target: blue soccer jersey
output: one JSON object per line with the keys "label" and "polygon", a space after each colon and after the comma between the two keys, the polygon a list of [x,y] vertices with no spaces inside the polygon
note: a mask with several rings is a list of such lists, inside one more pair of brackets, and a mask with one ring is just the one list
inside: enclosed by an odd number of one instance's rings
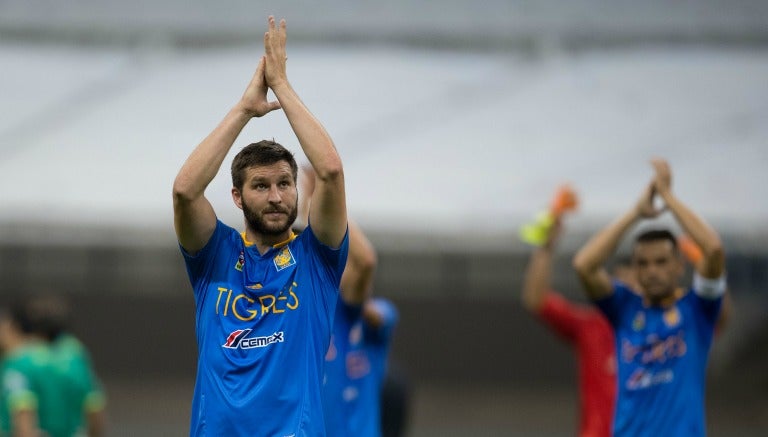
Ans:
{"label": "blue soccer jersey", "polygon": [[706,434],[704,408],[705,371],[715,323],[720,309],[721,298],[707,299],[700,297],[692,288],[668,307],[648,306],[638,294],[616,281],[612,295],[596,302],[615,328],[618,365],[618,396],[614,424],[614,436],[702,436]]}
{"label": "blue soccer jersey", "polygon": [[340,299],[336,311],[331,344],[326,356],[325,375],[323,382],[323,405],[328,436],[337,437],[372,437],[381,435],[380,412],[380,390],[385,375],[387,358],[392,333],[397,320],[397,313],[393,304],[387,300],[377,298],[372,302],[383,319],[383,325],[375,329],[363,321],[361,306],[349,306]]}
{"label": "blue soccer jersey", "polygon": [[196,302],[196,330],[199,358],[192,410],[190,436],[245,436],[276,437],[325,436],[321,398],[323,360],[329,344],[340,279],[347,259],[348,240],[346,236],[339,249],[332,249],[319,242],[309,227],[298,236],[261,254],[235,230],[218,221],[214,233],[204,248],[193,257],[183,251]]}

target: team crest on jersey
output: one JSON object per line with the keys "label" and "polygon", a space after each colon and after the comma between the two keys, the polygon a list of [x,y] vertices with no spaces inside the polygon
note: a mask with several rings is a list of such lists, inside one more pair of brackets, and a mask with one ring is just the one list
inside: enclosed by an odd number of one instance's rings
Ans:
{"label": "team crest on jersey", "polygon": [[296,262],[290,249],[287,245],[274,257],[273,261],[277,271],[280,271],[297,263]]}
{"label": "team crest on jersey", "polygon": [[664,312],[663,316],[663,320],[666,326],[670,328],[673,328],[677,326],[681,323],[681,315],[679,310],[677,306],[673,306]]}
{"label": "team crest on jersey", "polygon": [[645,326],[645,315],[642,311],[638,311],[633,320],[632,325],[633,330],[637,331],[641,331]]}
{"label": "team crest on jersey", "polygon": [[235,265],[235,269],[239,271],[242,271],[245,262],[244,253],[242,250],[239,255],[237,263]]}

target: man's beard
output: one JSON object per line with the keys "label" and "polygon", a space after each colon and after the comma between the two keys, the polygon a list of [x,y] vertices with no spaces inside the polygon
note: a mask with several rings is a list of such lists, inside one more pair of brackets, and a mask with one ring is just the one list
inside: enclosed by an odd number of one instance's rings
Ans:
{"label": "man's beard", "polygon": [[[251,229],[258,234],[270,236],[278,236],[284,233],[291,228],[297,217],[298,210],[297,208],[289,209],[287,210],[287,220],[284,225],[266,223],[262,215],[257,213],[247,205],[247,203],[243,202],[243,211],[246,221]],[[285,208],[281,208],[279,212],[286,212]],[[272,208],[267,211],[274,211]]]}

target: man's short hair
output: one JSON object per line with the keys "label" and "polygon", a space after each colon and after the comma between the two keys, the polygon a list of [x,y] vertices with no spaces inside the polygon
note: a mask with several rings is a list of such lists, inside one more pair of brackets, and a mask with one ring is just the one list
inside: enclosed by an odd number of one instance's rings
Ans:
{"label": "man's short hair", "polygon": [[233,186],[241,191],[245,182],[245,173],[248,168],[259,166],[271,165],[281,161],[286,161],[291,167],[294,180],[297,181],[298,170],[298,166],[292,153],[287,149],[278,143],[272,140],[264,140],[247,145],[236,155],[232,162],[231,171]]}
{"label": "man's short hair", "polygon": [[21,313],[15,316],[23,333],[37,335],[49,341],[53,341],[64,332],[68,330],[69,326],[70,313],[68,300],[60,294],[36,294],[25,299],[18,304],[20,306],[13,308]]}
{"label": "man's short hair", "polygon": [[651,229],[653,230],[648,230],[641,233],[635,238],[635,245],[659,241],[668,241],[672,244],[673,251],[677,252],[678,249],[677,240],[673,233],[666,229]]}

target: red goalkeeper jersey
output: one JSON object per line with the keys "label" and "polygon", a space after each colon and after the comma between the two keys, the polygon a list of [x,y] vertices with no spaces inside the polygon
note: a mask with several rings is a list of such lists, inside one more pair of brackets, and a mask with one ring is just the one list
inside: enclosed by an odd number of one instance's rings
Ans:
{"label": "red goalkeeper jersey", "polygon": [[611,436],[617,389],[616,382],[616,363],[614,333],[609,323],[598,309],[591,306],[572,303],[559,294],[550,291],[545,298],[538,315],[545,323],[575,347],[578,369],[580,413],[580,422],[579,433],[580,437]]}

